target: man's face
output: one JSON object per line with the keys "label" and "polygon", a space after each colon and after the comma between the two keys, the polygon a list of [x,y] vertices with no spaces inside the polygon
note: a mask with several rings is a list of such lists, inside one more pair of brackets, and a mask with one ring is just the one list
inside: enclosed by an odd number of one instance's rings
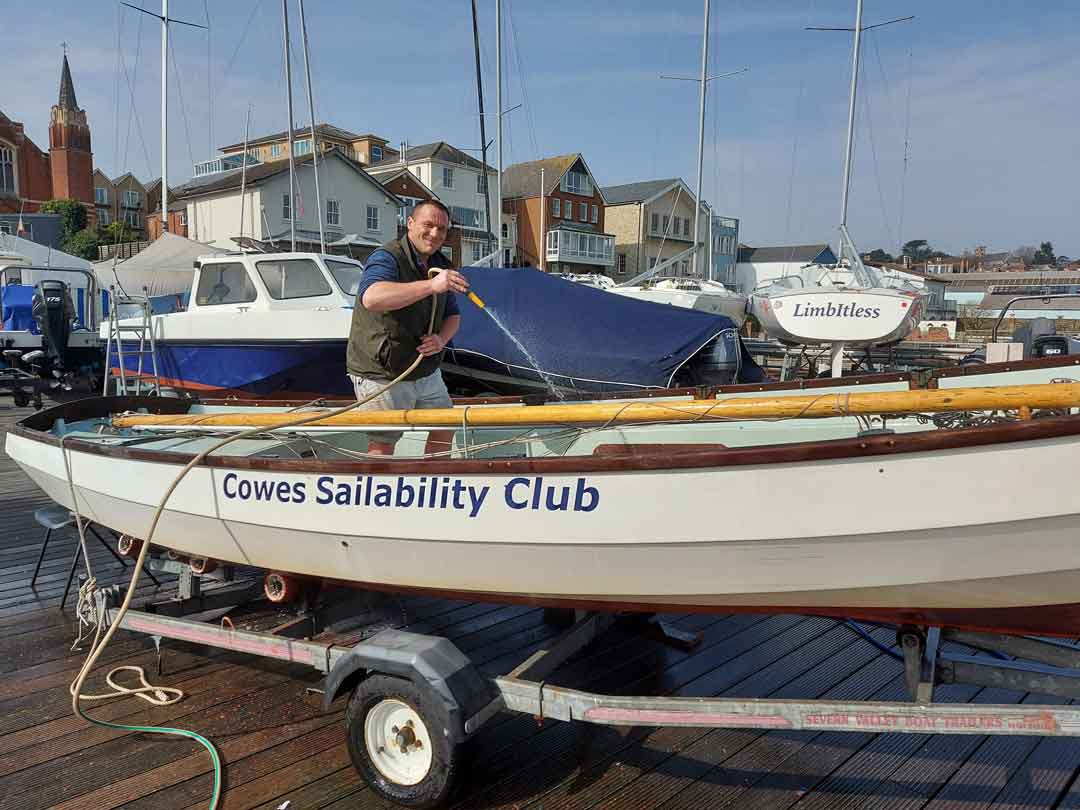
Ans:
{"label": "man's face", "polygon": [[407,221],[407,233],[414,247],[425,256],[429,256],[441,248],[447,236],[449,222],[445,213],[437,207],[432,205],[426,205],[415,210]]}

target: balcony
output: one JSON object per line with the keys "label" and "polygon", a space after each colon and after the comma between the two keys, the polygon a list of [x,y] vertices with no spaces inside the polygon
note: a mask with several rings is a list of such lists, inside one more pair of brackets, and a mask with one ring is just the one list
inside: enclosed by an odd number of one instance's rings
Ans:
{"label": "balcony", "polygon": [[568,262],[608,267],[614,266],[614,235],[592,233],[565,227],[560,227],[548,231],[546,246],[546,260],[550,262]]}

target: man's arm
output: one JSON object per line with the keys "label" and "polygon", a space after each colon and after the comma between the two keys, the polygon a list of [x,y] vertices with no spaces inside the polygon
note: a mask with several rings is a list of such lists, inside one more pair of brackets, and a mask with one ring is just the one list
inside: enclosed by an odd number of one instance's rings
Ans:
{"label": "man's arm", "polygon": [[420,300],[431,296],[435,291],[433,287],[434,279],[427,279],[419,281],[409,282],[377,281],[369,286],[363,294],[361,301],[364,308],[374,312],[382,312],[393,311],[406,307]]}
{"label": "man's arm", "polygon": [[444,318],[443,325],[437,334],[424,336],[418,347],[419,353],[425,356],[437,355],[441,353],[447,344],[459,330],[461,319],[460,315],[451,315]]}

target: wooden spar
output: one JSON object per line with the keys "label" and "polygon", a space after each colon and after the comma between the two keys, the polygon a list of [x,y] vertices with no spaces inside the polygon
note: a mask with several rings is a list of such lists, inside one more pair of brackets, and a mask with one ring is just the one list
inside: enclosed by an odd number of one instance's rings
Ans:
{"label": "wooden spar", "polygon": [[[410,426],[426,427],[551,425],[771,419],[818,418],[857,415],[1035,409],[1065,409],[1080,406],[1080,383],[1047,384],[898,392],[834,393],[800,396],[781,396],[674,402],[639,401],[535,406],[505,406],[411,410],[354,411],[308,424],[313,427]],[[299,413],[261,413],[247,410],[228,413],[175,415],[159,414],[129,414],[112,417],[114,427],[274,427],[298,417]]]}

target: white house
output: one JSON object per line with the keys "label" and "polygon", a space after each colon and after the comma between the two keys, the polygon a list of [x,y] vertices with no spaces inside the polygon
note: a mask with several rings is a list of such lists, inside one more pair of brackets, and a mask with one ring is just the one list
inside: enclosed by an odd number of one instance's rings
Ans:
{"label": "white house", "polygon": [[[188,237],[220,248],[237,249],[237,239],[244,237],[275,244],[282,249],[287,249],[294,220],[297,240],[309,248],[320,240],[312,155],[295,160],[296,198],[290,202],[288,161],[249,165],[244,179],[241,168],[204,175],[174,190],[178,200],[187,204]],[[319,160],[319,178],[325,239],[327,243],[345,240],[362,255],[397,236],[397,217],[402,201],[384,188],[355,161],[335,149],[324,154]],[[241,198],[242,180],[244,185],[243,202]]]}
{"label": "white house", "polygon": [[[485,168],[483,163],[451,145],[443,141],[417,146],[403,145],[397,158],[390,158],[368,167],[368,173],[381,180],[406,167],[450,209],[452,222],[461,230],[463,261],[475,260],[490,252],[494,246],[489,247],[489,222],[499,221],[494,215],[494,194],[497,171],[489,166]],[[490,206],[486,212],[484,186],[486,181],[490,190]],[[406,200],[406,213],[416,201]]]}

